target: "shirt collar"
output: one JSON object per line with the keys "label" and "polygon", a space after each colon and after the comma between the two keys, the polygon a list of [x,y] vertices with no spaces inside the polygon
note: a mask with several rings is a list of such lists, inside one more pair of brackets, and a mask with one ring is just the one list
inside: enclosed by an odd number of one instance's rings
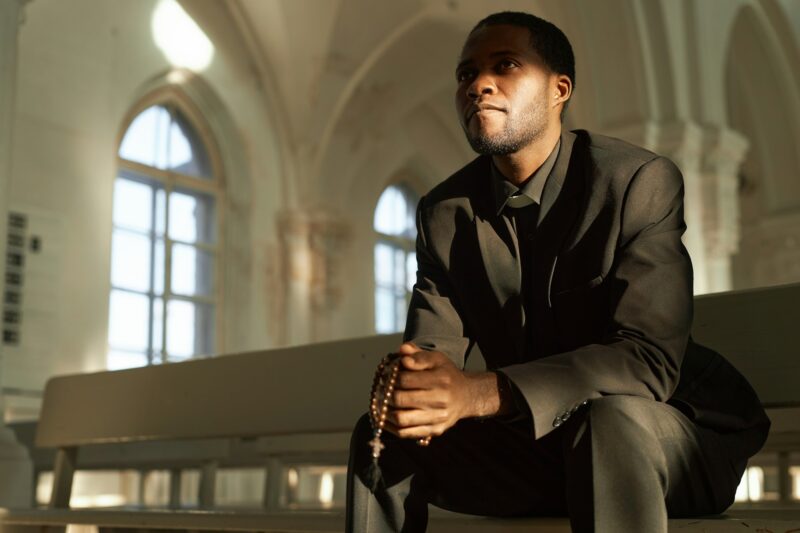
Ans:
{"label": "shirt collar", "polygon": [[494,197],[497,216],[501,213],[506,206],[513,207],[522,207],[533,203],[540,204],[543,191],[546,181],[554,166],[559,152],[561,142],[560,138],[545,161],[526,182],[521,189],[507,180],[492,161],[491,167]]}

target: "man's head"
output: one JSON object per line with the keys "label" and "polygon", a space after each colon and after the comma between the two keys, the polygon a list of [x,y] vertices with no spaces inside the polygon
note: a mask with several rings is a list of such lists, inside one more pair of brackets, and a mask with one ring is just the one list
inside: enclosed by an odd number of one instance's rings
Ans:
{"label": "man's head", "polygon": [[547,21],[526,13],[504,12],[491,15],[480,21],[467,36],[456,72],[457,81],[456,104],[462,126],[473,149],[482,154],[505,155],[516,152],[543,136],[551,128],[560,128],[561,114],[571,96],[575,80],[574,57],[570,43],[562,31]]}

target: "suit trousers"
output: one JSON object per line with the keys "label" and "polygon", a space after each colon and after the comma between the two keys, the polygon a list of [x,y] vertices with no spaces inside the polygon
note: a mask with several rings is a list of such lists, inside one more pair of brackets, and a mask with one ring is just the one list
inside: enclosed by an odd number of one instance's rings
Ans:
{"label": "suit trousers", "polygon": [[352,436],[348,474],[346,532],[426,532],[429,503],[454,512],[497,517],[548,516],[569,516],[573,532],[667,532],[667,517],[685,517],[718,514],[732,503],[747,460],[737,452],[736,435],[723,434],[698,426],[672,405],[638,397],[615,395],[593,400],[578,410],[558,428],[539,439],[534,439],[530,418],[513,421],[494,419],[463,419],[424,448],[412,441],[384,433],[385,448],[380,457],[381,479],[375,492],[370,490],[369,479],[371,426],[366,415],[359,420]]}

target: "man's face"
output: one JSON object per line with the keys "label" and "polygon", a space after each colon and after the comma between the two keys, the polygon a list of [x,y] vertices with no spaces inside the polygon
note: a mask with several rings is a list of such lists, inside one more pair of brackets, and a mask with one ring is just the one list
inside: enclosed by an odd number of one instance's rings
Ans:
{"label": "man's face", "polygon": [[455,99],[459,120],[474,151],[487,155],[507,155],[518,151],[542,136],[550,120],[558,120],[558,110],[550,105],[555,76],[545,65],[530,43],[530,31],[526,28],[510,25],[496,25],[480,28],[469,36],[463,48],[456,72],[458,84]]}

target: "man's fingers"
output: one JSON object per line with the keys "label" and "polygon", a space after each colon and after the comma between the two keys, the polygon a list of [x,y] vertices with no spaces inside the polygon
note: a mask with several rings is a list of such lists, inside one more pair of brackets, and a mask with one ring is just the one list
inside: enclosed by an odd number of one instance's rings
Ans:
{"label": "man's fingers", "polygon": [[420,351],[420,348],[415,344],[411,342],[406,342],[401,345],[398,351],[399,354],[408,355],[413,354]]}
{"label": "man's fingers", "polygon": [[442,365],[445,361],[449,361],[445,355],[440,352],[423,350],[412,353],[401,353],[400,363],[406,369],[415,371],[431,369]]}
{"label": "man's fingers", "polygon": [[438,397],[439,395],[426,390],[405,390],[399,388],[394,391],[390,400],[389,405],[394,408],[410,409],[427,408],[440,408],[444,407],[443,402]]}
{"label": "man's fingers", "polygon": [[434,425],[442,423],[447,420],[447,413],[442,410],[418,409],[391,409],[387,412],[386,423],[390,423],[399,428],[410,428],[425,425]]}
{"label": "man's fingers", "polygon": [[437,388],[442,385],[435,372],[428,370],[418,370],[414,371],[406,369],[401,369],[397,377],[395,391],[400,390],[427,390]]}
{"label": "man's fingers", "polygon": [[408,439],[416,438],[416,439],[440,435],[443,431],[440,426],[429,426],[399,427],[387,421],[384,429],[398,437]]}

